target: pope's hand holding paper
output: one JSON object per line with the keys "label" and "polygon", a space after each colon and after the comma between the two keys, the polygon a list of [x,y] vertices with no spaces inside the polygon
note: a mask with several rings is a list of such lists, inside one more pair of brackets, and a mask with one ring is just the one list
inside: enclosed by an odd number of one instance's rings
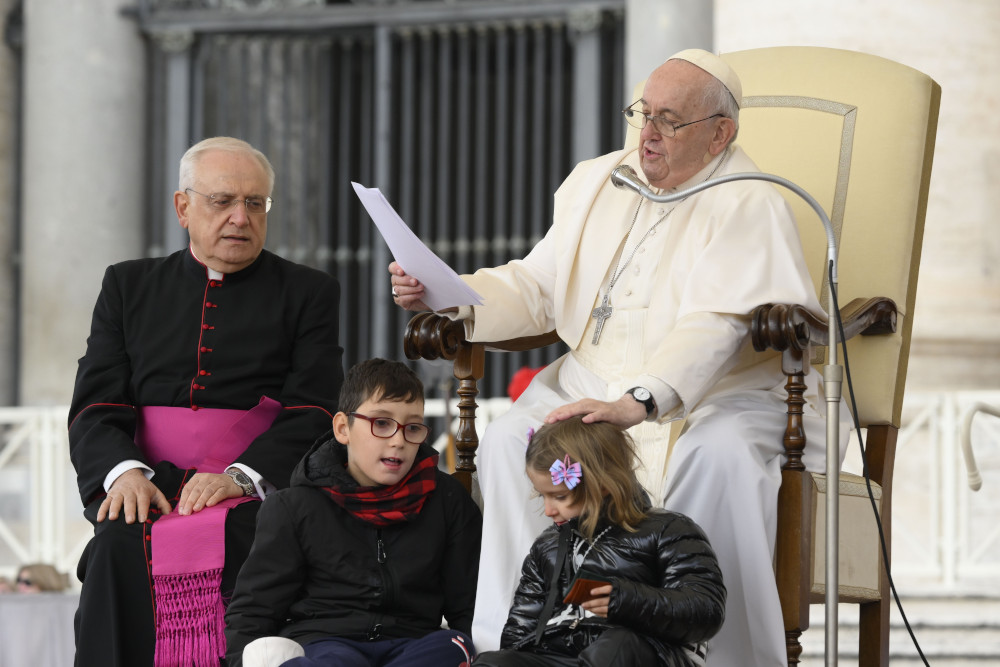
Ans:
{"label": "pope's hand holding paper", "polygon": [[352,181],[355,192],[372,218],[398,264],[410,275],[421,282],[425,290],[423,301],[428,307],[436,311],[458,306],[483,304],[481,297],[463,282],[457,273],[427,247],[410,229],[377,188],[368,188]]}

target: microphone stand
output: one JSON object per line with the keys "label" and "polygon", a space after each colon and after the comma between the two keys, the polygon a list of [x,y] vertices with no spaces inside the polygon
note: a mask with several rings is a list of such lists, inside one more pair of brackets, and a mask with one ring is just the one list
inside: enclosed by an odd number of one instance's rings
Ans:
{"label": "microphone stand", "polygon": [[823,371],[825,400],[827,404],[826,453],[827,498],[826,503],[825,646],[826,666],[833,667],[837,665],[838,644],[839,512],[839,416],[843,376],[843,368],[837,364],[837,324],[839,313],[836,307],[835,293],[838,279],[836,240],[832,224],[826,213],[816,200],[801,187],[784,178],[769,173],[735,173],[708,180],[673,194],[658,195],[639,179],[633,169],[625,164],[612,170],[611,181],[616,187],[633,190],[650,201],[665,203],[677,201],[720,184],[742,180],[759,180],[771,182],[791,190],[808,203],[819,217],[826,231],[828,266],[831,278],[828,303],[828,325],[829,357]]}

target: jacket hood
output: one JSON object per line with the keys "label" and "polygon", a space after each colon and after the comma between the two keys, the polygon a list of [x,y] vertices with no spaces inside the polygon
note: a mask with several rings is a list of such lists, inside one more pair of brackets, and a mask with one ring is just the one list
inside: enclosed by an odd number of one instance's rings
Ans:
{"label": "jacket hood", "polygon": [[[337,441],[331,429],[318,438],[296,466],[291,475],[290,486],[356,488],[358,484],[347,470],[347,446]],[[437,452],[428,443],[423,443],[419,447],[414,464],[430,456],[436,456]]]}
{"label": "jacket hood", "polygon": [[331,429],[317,439],[293,470],[290,480],[290,486],[307,486],[311,487],[340,486],[353,480],[346,469],[347,459],[346,446],[338,442]]}

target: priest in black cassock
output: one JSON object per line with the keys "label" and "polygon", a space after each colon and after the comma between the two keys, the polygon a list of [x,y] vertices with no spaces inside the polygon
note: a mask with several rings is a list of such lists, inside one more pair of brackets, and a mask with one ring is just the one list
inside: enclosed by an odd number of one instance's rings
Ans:
{"label": "priest in black cassock", "polygon": [[86,353],[80,361],[69,418],[70,450],[86,515],[96,528],[77,569],[83,586],[75,624],[78,667],[110,667],[156,665],[218,665],[224,649],[222,612],[253,537],[258,500],[287,484],[292,469],[318,435],[329,430],[343,375],[338,325],[340,286],[331,275],[285,260],[263,249],[275,172],[264,155],[243,141],[219,136],[196,144],[183,156],[174,204],[181,226],[189,231],[190,246],[167,257],[122,262],[107,269],[95,308]]}

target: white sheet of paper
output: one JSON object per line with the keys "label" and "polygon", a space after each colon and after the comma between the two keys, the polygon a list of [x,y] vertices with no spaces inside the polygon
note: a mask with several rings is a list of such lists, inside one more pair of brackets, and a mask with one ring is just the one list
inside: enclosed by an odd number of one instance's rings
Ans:
{"label": "white sheet of paper", "polygon": [[378,188],[369,188],[352,181],[354,190],[377,227],[397,262],[407,273],[421,282],[425,288],[423,300],[426,305],[434,310],[465,305],[482,305],[482,298],[462,281],[458,274],[425,245],[404,222]]}

